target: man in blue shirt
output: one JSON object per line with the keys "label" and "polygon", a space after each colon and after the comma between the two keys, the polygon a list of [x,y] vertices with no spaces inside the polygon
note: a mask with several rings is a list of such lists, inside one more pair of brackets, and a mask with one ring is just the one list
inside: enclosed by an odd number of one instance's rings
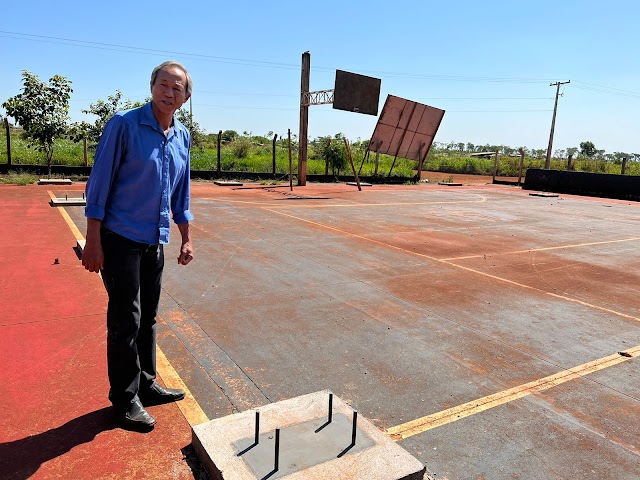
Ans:
{"label": "man in blue shirt", "polygon": [[109,298],[107,316],[107,358],[110,387],[109,397],[120,420],[134,428],[152,429],[156,421],[143,407],[184,399],[183,390],[162,388],[156,381],[156,320],[164,261],[163,245],[169,242],[170,211],[182,237],[178,263],[186,266],[194,257],[189,226],[193,216],[189,210],[190,196],[190,133],[173,115],[191,97],[192,81],[186,69],[178,62],[165,62],[153,70],[150,81],[152,101],[139,108],[116,114],[106,125],[96,151],[94,165],[86,187],[87,235],[82,261],[87,271],[101,273]]}

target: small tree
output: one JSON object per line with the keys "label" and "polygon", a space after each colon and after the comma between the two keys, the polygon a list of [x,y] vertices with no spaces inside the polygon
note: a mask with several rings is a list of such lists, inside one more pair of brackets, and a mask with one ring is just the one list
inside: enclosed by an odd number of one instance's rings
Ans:
{"label": "small tree", "polygon": [[72,124],[69,130],[69,137],[74,141],[78,142],[85,138],[91,146],[96,146],[98,142],[106,124],[117,112],[142,106],[147,102],[134,102],[128,99],[123,101],[121,90],[116,90],[116,94],[108,96],[106,101],[100,99],[94,103],[90,104],[88,109],[83,109],[82,112],[86,114],[94,115],[98,117],[93,123],[83,121]]}
{"label": "small tree", "polygon": [[597,154],[597,150],[595,146],[592,142],[588,141],[585,141],[580,143],[580,154],[589,158],[591,158]]}
{"label": "small tree", "polygon": [[22,74],[23,80],[23,91],[14,97],[10,97],[3,105],[8,115],[14,118],[23,128],[30,141],[29,146],[33,146],[46,153],[49,179],[51,175],[51,166],[55,139],[66,134],[67,126],[70,94],[72,94],[71,81],[57,74],[50,79],[48,84],[41,81],[36,75],[24,70]]}

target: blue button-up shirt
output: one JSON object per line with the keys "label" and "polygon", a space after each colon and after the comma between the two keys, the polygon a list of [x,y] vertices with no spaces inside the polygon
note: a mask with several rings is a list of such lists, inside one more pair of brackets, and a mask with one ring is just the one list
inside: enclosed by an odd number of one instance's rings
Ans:
{"label": "blue button-up shirt", "polygon": [[86,187],[87,192],[85,213],[86,217],[99,219],[106,228],[133,241],[149,244],[168,243],[170,227],[170,211],[176,224],[192,220],[193,216],[189,210],[190,196],[190,133],[175,117],[169,133],[166,137],[154,115],[150,102],[140,108],[118,113],[107,123],[96,151],[94,165]]}

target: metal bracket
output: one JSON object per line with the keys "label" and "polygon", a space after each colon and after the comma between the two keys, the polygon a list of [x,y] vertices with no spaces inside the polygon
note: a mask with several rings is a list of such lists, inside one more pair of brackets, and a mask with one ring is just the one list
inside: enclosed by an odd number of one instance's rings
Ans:
{"label": "metal bracket", "polygon": [[332,104],[334,100],[334,88],[329,90],[324,90],[312,92],[306,92],[301,94],[301,106],[319,105],[326,104]]}

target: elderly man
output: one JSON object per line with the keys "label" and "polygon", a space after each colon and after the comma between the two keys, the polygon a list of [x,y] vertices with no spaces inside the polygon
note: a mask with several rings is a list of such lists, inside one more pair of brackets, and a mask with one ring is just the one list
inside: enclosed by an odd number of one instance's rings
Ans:
{"label": "elderly man", "polygon": [[152,101],[140,108],[118,113],[107,123],[96,151],[94,165],[86,189],[87,234],[82,263],[88,271],[101,273],[109,297],[107,315],[107,359],[110,387],[109,398],[119,419],[130,427],[152,429],[156,421],[143,407],[184,399],[183,390],[162,388],[156,381],[156,320],[164,261],[163,245],[169,242],[170,212],[179,229],[182,239],[178,260],[179,265],[187,265],[193,258],[189,222],[194,217],[189,210],[190,194],[190,133],[173,115],[191,96],[192,80],[184,66],[172,61],[163,63],[153,70],[150,82]]}

